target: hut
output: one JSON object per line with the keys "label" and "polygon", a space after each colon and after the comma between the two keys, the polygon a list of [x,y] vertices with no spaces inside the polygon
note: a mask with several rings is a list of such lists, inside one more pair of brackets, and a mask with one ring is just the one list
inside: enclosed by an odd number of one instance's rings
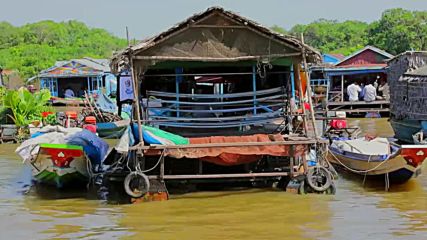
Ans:
{"label": "hut", "polygon": [[116,91],[116,77],[111,73],[109,65],[109,60],[105,59],[83,58],[81,59],[74,59],[56,62],[54,66],[40,72],[38,75],[33,77],[28,80],[29,83],[39,80],[40,89],[49,89],[52,96],[63,98],[65,97],[65,90],[68,88],[74,92],[74,97],[81,97],[86,90],[88,93],[100,91],[100,89],[104,88],[107,94]]}
{"label": "hut", "polygon": [[302,62],[303,56],[310,62],[319,62],[321,57],[318,52],[295,38],[279,34],[237,14],[218,8],[211,8],[204,12],[195,15],[164,32],[127,49],[112,59],[112,68],[117,73],[122,73],[126,66],[133,65],[134,73],[138,79],[138,88],[145,105],[144,120],[158,120],[156,126],[167,127],[201,129],[205,132],[209,129],[234,128],[240,129],[268,122],[280,115],[280,108],[286,95],[285,91],[298,88],[292,79],[300,75],[298,71],[293,71]]}
{"label": "hut", "polygon": [[427,130],[427,124],[423,123],[427,121],[427,52],[421,52],[407,51],[391,59],[388,63],[388,79],[390,90],[390,102],[391,106],[390,115],[390,122],[394,130],[396,138],[402,141],[412,143],[413,141],[413,135],[421,130]]}
{"label": "hut", "polygon": [[[114,73],[118,75],[118,102],[133,102],[134,121],[139,127],[135,135],[138,143],[129,148],[129,152],[137,152],[136,157],[143,167],[155,166],[145,172],[149,175],[147,179],[157,179],[161,181],[229,181],[233,179],[247,180],[272,179],[287,176],[291,178],[305,173],[296,173],[294,167],[300,163],[307,167],[306,154],[312,146],[319,150],[325,147],[325,142],[317,138],[313,112],[304,102],[303,93],[310,83],[302,80],[307,79],[307,64],[321,62],[321,56],[316,50],[293,37],[281,35],[251,20],[219,7],[212,7],[201,13],[196,14],[162,33],[127,48],[112,58],[111,67]],[[153,136],[158,129],[167,130],[166,136],[171,133],[184,136],[186,140],[176,144],[153,140]],[[303,127],[295,129],[293,123],[300,118]],[[295,106],[295,102],[300,107],[298,112]],[[291,94],[295,88],[295,99]]]}
{"label": "hut", "polygon": [[[389,112],[389,102],[387,99],[370,102],[359,101],[353,102],[348,101],[348,97],[346,92],[347,86],[353,82],[357,82],[360,84],[371,84],[383,82],[387,82],[387,76],[386,72],[387,60],[394,56],[382,50],[372,46],[366,46],[366,47],[348,56],[331,66],[325,65],[320,70],[324,75],[328,82],[328,101],[327,106],[328,110],[333,111],[338,110],[350,113],[359,113],[375,111],[376,112]],[[315,70],[319,71],[319,67]]]}

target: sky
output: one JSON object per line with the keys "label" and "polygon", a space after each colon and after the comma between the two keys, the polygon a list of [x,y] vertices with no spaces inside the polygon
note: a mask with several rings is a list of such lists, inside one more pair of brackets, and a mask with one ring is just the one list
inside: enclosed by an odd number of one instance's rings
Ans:
{"label": "sky", "polygon": [[165,30],[195,13],[201,12],[212,6],[221,6],[267,26],[277,25],[289,29],[296,24],[306,24],[321,18],[337,20],[358,20],[369,22],[379,19],[384,10],[398,7],[410,10],[427,10],[427,0],[292,0],[225,0],[219,1],[207,0],[82,0],[62,1],[58,0],[0,0],[0,21],[7,21],[17,26],[42,20],[66,21],[71,19],[81,21],[92,27],[103,28],[117,36],[125,38],[127,25],[132,39],[144,39]]}

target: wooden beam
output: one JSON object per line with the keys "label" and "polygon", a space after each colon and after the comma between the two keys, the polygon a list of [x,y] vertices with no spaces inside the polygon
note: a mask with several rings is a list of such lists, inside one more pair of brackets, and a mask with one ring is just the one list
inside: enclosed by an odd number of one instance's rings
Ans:
{"label": "wooden beam", "polygon": [[185,61],[192,61],[213,62],[232,62],[248,60],[256,60],[264,58],[269,58],[290,57],[299,56],[302,54],[300,53],[287,53],[285,54],[277,54],[265,55],[249,56],[245,56],[226,58],[204,57],[183,57],[161,56],[133,56],[132,59],[137,60],[161,60],[168,61],[166,60]]}
{"label": "wooden beam", "polygon": [[[211,174],[189,175],[164,175],[163,178],[165,180],[177,180],[196,179],[211,179],[232,178],[244,178],[265,177],[274,177],[287,176],[290,174],[287,172],[271,172],[267,173],[263,172],[264,173],[249,173],[227,174]],[[154,175],[150,175],[148,179],[159,179],[159,176]]]}
{"label": "wooden beam", "polygon": [[[146,150],[151,150],[174,149],[182,149],[201,148],[224,147],[234,147],[257,146],[277,146],[300,145],[308,145],[316,143],[320,141],[312,140],[290,141],[286,141],[264,142],[244,142],[222,143],[213,143],[199,144],[177,145],[161,145],[139,146],[134,146],[129,148],[129,150],[139,150],[137,149]],[[325,142],[326,144],[328,140],[320,140]]]}
{"label": "wooden beam", "polygon": [[248,29],[248,27],[247,26],[237,25],[213,25],[200,24],[196,25],[191,25],[190,28],[210,28],[225,29],[223,28],[232,29]]}

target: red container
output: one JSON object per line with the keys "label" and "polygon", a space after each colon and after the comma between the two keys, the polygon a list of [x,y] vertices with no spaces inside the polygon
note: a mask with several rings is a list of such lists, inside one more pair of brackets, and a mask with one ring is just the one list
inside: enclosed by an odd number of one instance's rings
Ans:
{"label": "red container", "polygon": [[83,126],[83,129],[85,129],[91,132],[96,134],[96,125],[92,124],[87,124]]}
{"label": "red container", "polygon": [[347,123],[346,120],[333,119],[330,123],[330,126],[335,129],[342,129],[347,127]]}
{"label": "red container", "polygon": [[92,116],[88,116],[86,117],[85,118],[85,123],[88,124],[96,124],[96,118]]}
{"label": "red container", "polygon": [[67,118],[73,119],[77,119],[77,112],[73,111],[68,111],[64,114],[66,114]]}
{"label": "red container", "polygon": [[42,112],[42,117],[45,118],[49,115],[54,114],[53,112]]}

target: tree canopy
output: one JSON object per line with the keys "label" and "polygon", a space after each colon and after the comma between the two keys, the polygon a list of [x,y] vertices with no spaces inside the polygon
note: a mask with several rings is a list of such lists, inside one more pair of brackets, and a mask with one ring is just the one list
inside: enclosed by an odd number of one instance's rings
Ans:
{"label": "tree canopy", "polygon": [[[0,67],[18,70],[22,78],[27,78],[35,75],[40,71],[53,65],[55,61],[86,57],[101,58],[108,58],[112,56],[113,51],[126,47],[126,40],[117,37],[102,29],[90,28],[81,22],[73,20],[65,22],[43,21],[16,27],[7,22],[0,22]],[[340,53],[347,55],[367,45],[372,45],[394,54],[409,50],[427,50],[427,11],[411,11],[398,8],[384,11],[380,19],[369,24],[364,22],[351,20],[341,22],[333,20],[320,19],[306,25],[300,24],[294,26],[288,31],[276,24],[271,29],[286,34],[290,34],[299,37],[303,32],[305,42],[325,53]]]}
{"label": "tree canopy", "polygon": [[43,21],[26,25],[19,27],[15,27],[7,22],[0,22],[0,66],[9,69],[17,69],[22,77],[27,78],[35,75],[40,71],[53,65],[55,61],[86,57],[101,58],[110,58],[113,52],[126,46],[126,40],[114,36],[103,29],[89,28],[83,23],[74,20],[65,22]]}
{"label": "tree canopy", "polygon": [[412,50],[427,50],[427,19],[427,11],[411,11],[398,8],[384,11],[380,19],[369,24],[364,22],[351,20],[340,22],[333,20],[320,19],[306,25],[299,24],[294,26],[288,31],[276,25],[272,27],[273,30],[299,37],[303,32],[306,43],[318,49],[324,53],[339,53],[347,55],[367,45],[375,46],[384,50],[392,54],[398,54],[405,51]]}

